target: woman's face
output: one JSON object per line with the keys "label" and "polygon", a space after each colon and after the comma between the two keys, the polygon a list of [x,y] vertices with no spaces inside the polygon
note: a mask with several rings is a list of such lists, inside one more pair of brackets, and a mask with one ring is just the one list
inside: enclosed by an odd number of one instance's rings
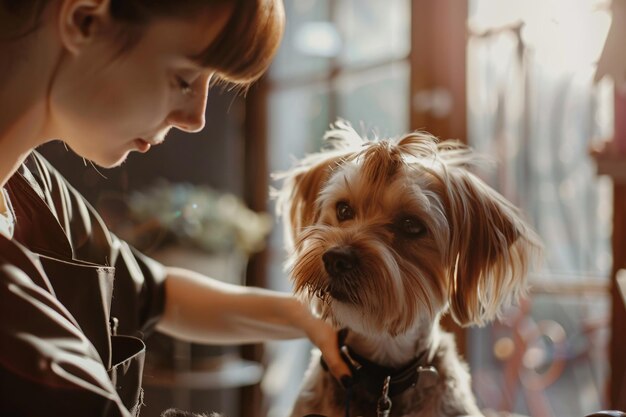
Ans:
{"label": "woman's face", "polygon": [[149,24],[138,43],[120,56],[114,56],[119,47],[115,40],[103,39],[83,46],[78,53],[68,53],[62,61],[52,85],[50,95],[50,122],[48,133],[64,141],[78,154],[104,167],[113,167],[123,162],[131,151],[147,152],[152,146],[162,142],[170,128],[175,127],[184,131],[195,132],[204,128],[207,91],[213,70],[197,66],[191,58],[207,47],[218,35],[228,20],[229,10],[213,10],[191,19],[161,19]]}

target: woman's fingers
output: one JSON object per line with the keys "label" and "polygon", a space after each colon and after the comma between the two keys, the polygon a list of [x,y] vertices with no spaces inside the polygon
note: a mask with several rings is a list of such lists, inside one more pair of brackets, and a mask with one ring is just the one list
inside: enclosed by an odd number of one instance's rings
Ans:
{"label": "woman's fingers", "polygon": [[340,345],[343,344],[346,334],[344,330],[337,332],[331,325],[320,319],[312,315],[308,307],[294,298],[295,308],[292,312],[291,317],[299,328],[303,330],[312,343],[320,349],[323,360],[327,366],[329,372],[347,388],[352,384],[352,377],[351,370],[342,358],[340,351]]}
{"label": "woman's fingers", "polygon": [[328,367],[328,371],[346,388],[352,385],[352,379],[351,372],[348,366],[344,361],[340,353],[338,334],[331,326],[321,320],[315,319],[317,322],[317,329],[311,337],[312,342],[320,349],[323,359]]}

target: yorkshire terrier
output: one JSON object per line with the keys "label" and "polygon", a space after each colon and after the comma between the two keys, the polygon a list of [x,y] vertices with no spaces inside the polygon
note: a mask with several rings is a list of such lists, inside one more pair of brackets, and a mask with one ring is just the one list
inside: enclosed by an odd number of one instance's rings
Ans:
{"label": "yorkshire terrier", "polygon": [[315,414],[330,416],[441,416],[482,415],[471,390],[468,368],[458,355],[453,336],[443,331],[438,323],[446,312],[460,325],[481,325],[499,316],[503,307],[515,301],[526,291],[526,271],[541,247],[538,237],[522,219],[518,209],[467,169],[478,160],[469,148],[452,141],[441,142],[426,133],[411,133],[396,139],[370,141],[359,136],[346,121],[338,121],[326,135],[326,149],[303,159],[296,167],[277,177],[284,180],[276,206],[285,219],[289,256],[288,264],[296,293],[312,306],[315,312],[338,328],[349,328],[342,351],[353,372],[354,384],[346,389],[325,370],[318,354],[313,359],[292,413],[294,417]]}

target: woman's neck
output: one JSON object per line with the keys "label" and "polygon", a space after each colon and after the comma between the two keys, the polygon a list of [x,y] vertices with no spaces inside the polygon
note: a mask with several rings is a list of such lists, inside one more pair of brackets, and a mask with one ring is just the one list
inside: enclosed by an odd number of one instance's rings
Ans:
{"label": "woman's neck", "polygon": [[48,39],[55,38],[46,33],[46,29],[42,29],[17,41],[6,42],[0,41],[0,56],[7,58],[0,65],[0,133],[0,187],[4,186],[9,179],[32,150],[52,138],[46,138],[46,126],[49,118],[48,99],[50,85],[58,60],[59,49]]}
{"label": "woman's neck", "polygon": [[[14,108],[4,112],[0,126],[0,187],[3,187],[9,179],[32,150],[40,143],[36,140],[39,129],[36,121],[38,112],[36,103],[31,107],[22,107],[22,111],[18,112]],[[7,103],[3,93],[0,93],[0,103]],[[14,118],[5,117],[7,113]]]}

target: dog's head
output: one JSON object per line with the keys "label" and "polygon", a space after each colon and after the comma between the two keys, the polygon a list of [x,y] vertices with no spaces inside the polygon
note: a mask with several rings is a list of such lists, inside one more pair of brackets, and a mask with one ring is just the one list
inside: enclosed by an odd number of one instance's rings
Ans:
{"label": "dog's head", "polygon": [[474,159],[467,148],[452,142],[439,143],[435,137],[421,133],[409,134],[395,140],[371,142],[361,138],[348,124],[340,122],[326,136],[329,150],[305,158],[297,167],[283,175],[284,185],[279,195],[278,206],[286,221],[290,254],[289,264],[296,292],[315,303],[324,317],[331,318],[337,326],[346,326],[364,333],[387,333],[395,335],[405,332],[419,320],[433,321],[448,308],[459,325],[482,324],[498,315],[502,306],[515,299],[524,291],[526,272],[534,250],[539,248],[538,238],[522,220],[514,206],[465,168]]}

